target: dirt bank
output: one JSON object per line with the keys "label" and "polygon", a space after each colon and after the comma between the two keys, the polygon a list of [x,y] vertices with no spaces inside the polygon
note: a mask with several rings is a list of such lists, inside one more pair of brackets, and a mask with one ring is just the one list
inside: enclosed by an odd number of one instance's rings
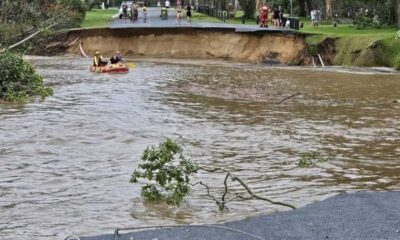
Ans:
{"label": "dirt bank", "polygon": [[384,39],[376,40],[378,39],[362,36],[349,36],[351,37],[332,38],[328,37],[318,43],[313,43],[309,45],[309,51],[310,55],[314,56],[315,61],[318,61],[317,54],[319,53],[326,65],[354,66],[363,67],[388,67],[400,69],[400,56],[396,52],[399,47],[393,46],[399,43],[391,39]]}
{"label": "dirt bank", "polygon": [[69,32],[67,40],[62,45],[67,46],[66,53],[80,55],[79,43],[82,42],[83,49],[88,54],[92,54],[97,50],[101,50],[103,55],[110,56],[117,48],[125,56],[135,57],[139,56],[154,57],[179,58],[200,58],[204,59],[217,58],[227,59],[239,61],[293,64],[297,65],[302,64],[309,63],[307,46],[304,40],[304,36],[294,32],[284,32],[280,31],[272,32],[237,32],[233,29],[217,28],[219,29],[173,28],[155,28],[113,29],[103,28],[105,29],[75,30]]}

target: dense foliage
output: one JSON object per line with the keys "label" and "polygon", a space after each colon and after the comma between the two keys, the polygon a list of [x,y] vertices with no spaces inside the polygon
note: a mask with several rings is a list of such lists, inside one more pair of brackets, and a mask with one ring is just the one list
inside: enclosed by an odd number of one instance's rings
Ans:
{"label": "dense foliage", "polygon": [[197,166],[183,156],[183,150],[181,146],[170,139],[167,139],[157,147],[150,147],[145,150],[142,157],[142,162],[132,174],[130,181],[132,183],[137,183],[141,178],[150,182],[144,185],[143,184],[141,193],[144,198],[148,200],[156,200],[165,199],[169,204],[179,205],[190,190],[190,176],[198,170]]}
{"label": "dense foliage", "polygon": [[256,1],[254,0],[239,0],[240,5],[242,8],[246,17],[249,18],[255,17],[254,16],[256,8]]}
{"label": "dense foliage", "polygon": [[52,94],[52,89],[48,87],[43,86],[43,78],[35,72],[32,66],[19,55],[7,51],[0,55],[0,99],[6,101],[22,101],[29,97],[29,96],[38,95],[43,98],[47,96]]}
{"label": "dense foliage", "polygon": [[5,0],[0,2],[0,30],[0,49],[6,46],[16,42],[31,34],[39,29],[43,29],[49,26],[52,26],[56,29],[79,27],[85,16],[86,8],[86,4],[80,0],[31,0]]}

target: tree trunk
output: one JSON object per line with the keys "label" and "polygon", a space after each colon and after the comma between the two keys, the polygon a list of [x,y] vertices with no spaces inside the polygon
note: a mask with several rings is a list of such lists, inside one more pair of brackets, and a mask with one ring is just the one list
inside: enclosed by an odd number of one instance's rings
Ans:
{"label": "tree trunk", "polygon": [[298,0],[299,10],[299,16],[302,17],[306,17],[305,2],[305,0]]}
{"label": "tree trunk", "polygon": [[400,29],[400,0],[397,0],[397,25]]}
{"label": "tree trunk", "polygon": [[308,12],[308,14],[310,14],[313,8],[312,4],[312,0],[306,0]]}
{"label": "tree trunk", "polygon": [[331,20],[332,18],[332,0],[326,0],[326,20]]}
{"label": "tree trunk", "polygon": [[256,0],[239,0],[239,3],[243,10],[246,17],[248,18],[252,18],[254,15],[256,8]]}

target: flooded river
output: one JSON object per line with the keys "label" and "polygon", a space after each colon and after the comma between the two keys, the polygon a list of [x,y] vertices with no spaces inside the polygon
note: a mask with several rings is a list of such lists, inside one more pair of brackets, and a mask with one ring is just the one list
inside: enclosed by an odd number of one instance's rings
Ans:
{"label": "flooded river", "polygon": [[[288,209],[257,201],[230,203],[230,213],[219,213],[214,202],[204,197],[204,189],[195,187],[181,208],[157,205],[141,201],[139,187],[128,183],[132,171],[137,165],[143,150],[149,145],[156,145],[166,137],[177,138],[182,137],[193,161],[204,165],[226,167],[242,178],[259,194],[300,207],[339,193],[368,190],[387,191],[400,189],[400,74],[359,70],[283,68],[224,62],[188,61],[156,62],[149,60],[136,62],[136,68],[126,75],[95,74],[88,72],[88,60],[64,58],[35,58],[30,59],[54,90],[54,95],[42,102],[36,100],[24,105],[0,105],[0,239],[61,239],[69,234],[88,235],[111,233],[118,227],[170,224],[217,223],[239,219]],[[302,153],[317,152],[330,157],[329,161],[310,168],[298,168]],[[217,173],[209,174],[200,173],[196,177],[222,190],[223,175]],[[235,185],[235,191],[243,191]]]}

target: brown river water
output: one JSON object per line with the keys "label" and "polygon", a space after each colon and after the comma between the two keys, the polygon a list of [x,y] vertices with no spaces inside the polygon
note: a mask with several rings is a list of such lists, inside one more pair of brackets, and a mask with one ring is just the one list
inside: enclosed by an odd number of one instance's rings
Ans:
{"label": "brown river water", "polygon": [[[53,86],[55,94],[44,101],[33,100],[24,105],[9,104],[0,106],[0,239],[62,239],[68,235],[94,235],[111,232],[118,227],[176,224],[219,223],[288,209],[259,201],[237,202],[229,204],[230,212],[219,213],[215,204],[204,196],[204,190],[200,187],[193,188],[191,194],[180,208],[146,202],[141,199],[139,187],[128,183],[132,171],[137,165],[143,150],[149,145],[156,145],[166,137],[182,138],[193,161],[204,165],[228,168],[243,179],[259,194],[300,207],[343,192],[366,191],[387,191],[400,190],[400,74],[361,69],[275,67],[216,61],[165,60],[161,61],[137,60],[135,69],[124,75],[94,74],[88,71],[89,60],[63,57],[53,58],[34,57],[30,60],[44,77],[46,83]],[[298,168],[302,153],[317,152],[330,157],[330,161],[308,168]],[[221,190],[224,176],[218,173],[208,174],[200,173],[196,177]],[[232,188],[238,192],[243,191],[235,183]],[[285,98],[297,94],[279,104]]]}

